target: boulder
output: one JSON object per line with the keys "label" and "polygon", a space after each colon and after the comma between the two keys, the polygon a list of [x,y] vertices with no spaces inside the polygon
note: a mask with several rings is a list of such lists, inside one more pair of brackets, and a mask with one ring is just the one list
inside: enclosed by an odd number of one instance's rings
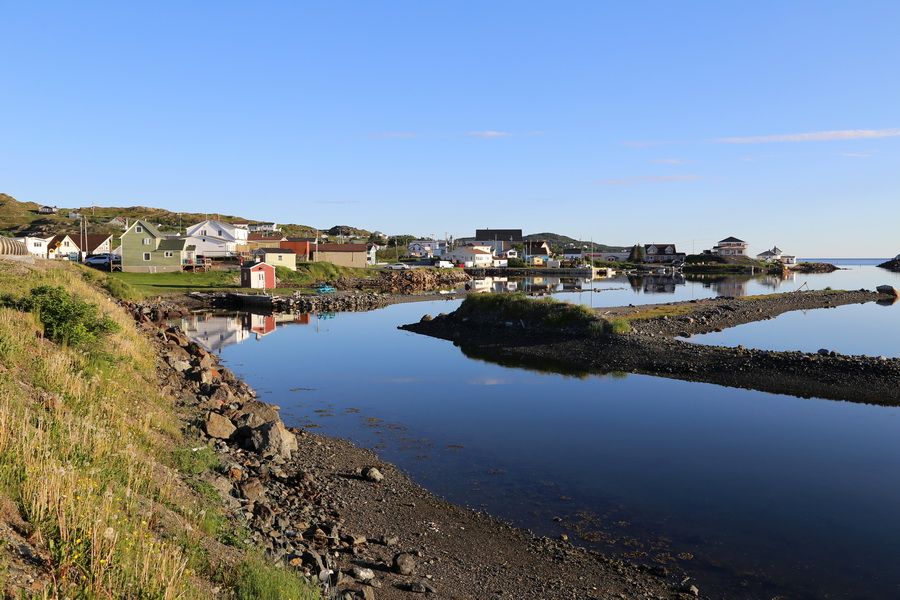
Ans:
{"label": "boulder", "polygon": [[210,412],[207,415],[204,425],[204,429],[209,436],[214,438],[226,440],[230,439],[236,430],[236,428],[230,419],[218,413]]}
{"label": "boulder", "polygon": [[377,467],[371,466],[373,467],[366,467],[362,472],[362,476],[367,480],[372,482],[379,483],[384,480],[384,476]]}
{"label": "boulder", "polygon": [[246,447],[266,457],[278,456],[289,458],[292,452],[299,448],[294,434],[287,430],[279,419],[278,421],[266,423],[252,430],[245,442]]}
{"label": "boulder", "polygon": [[279,413],[274,407],[266,403],[256,400],[251,400],[244,403],[242,407],[236,411],[233,417],[234,421],[241,427],[257,428],[266,423],[280,421]]}
{"label": "boulder", "polygon": [[900,296],[900,292],[892,286],[888,285],[881,285],[876,288],[877,292],[881,294],[891,296],[896,298],[896,297]]}
{"label": "boulder", "polygon": [[393,567],[394,571],[402,575],[408,576],[414,574],[416,569],[416,565],[415,560],[411,554],[407,553],[397,553],[393,559]]}

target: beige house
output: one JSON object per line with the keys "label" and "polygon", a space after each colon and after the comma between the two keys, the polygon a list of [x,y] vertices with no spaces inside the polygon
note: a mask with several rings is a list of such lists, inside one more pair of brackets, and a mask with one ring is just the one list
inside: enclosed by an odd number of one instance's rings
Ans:
{"label": "beige house", "polygon": [[338,266],[363,268],[367,266],[368,251],[366,244],[351,244],[321,243],[312,246],[312,260],[316,262],[329,262]]}
{"label": "beige house", "polygon": [[253,252],[253,256],[260,261],[275,267],[284,267],[296,272],[297,259],[295,251],[291,249],[281,248],[259,248]]}

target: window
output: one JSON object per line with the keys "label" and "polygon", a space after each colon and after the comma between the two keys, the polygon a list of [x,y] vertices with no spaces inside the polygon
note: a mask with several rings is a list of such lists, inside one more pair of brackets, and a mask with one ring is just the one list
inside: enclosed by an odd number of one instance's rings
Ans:
{"label": "window", "polygon": [[165,251],[164,253],[164,257],[169,258],[173,257],[173,252],[171,251]]}
{"label": "window", "polygon": [[135,232],[138,233],[142,233],[143,231],[143,227],[139,225],[135,227]]}
{"label": "window", "polygon": [[151,253],[147,252],[143,253],[143,260],[146,261],[150,261],[151,259]]}
{"label": "window", "polygon": [[151,245],[152,240],[150,239],[152,238],[143,238],[142,243],[144,245]]}
{"label": "window", "polygon": [[206,236],[207,234],[207,230],[205,229],[201,229],[200,232],[201,236]]}
{"label": "window", "polygon": [[218,230],[218,235],[219,237],[223,237],[223,230],[219,229],[221,230]]}

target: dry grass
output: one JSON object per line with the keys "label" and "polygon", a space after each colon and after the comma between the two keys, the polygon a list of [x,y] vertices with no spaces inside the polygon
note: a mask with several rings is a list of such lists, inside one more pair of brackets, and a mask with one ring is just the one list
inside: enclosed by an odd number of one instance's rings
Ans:
{"label": "dry grass", "polygon": [[676,304],[674,305],[660,305],[640,308],[636,311],[621,315],[619,318],[629,321],[644,320],[664,317],[672,317],[685,315],[691,313],[696,309],[696,305],[690,304]]}
{"label": "dry grass", "polygon": [[95,348],[74,350],[41,338],[41,326],[32,314],[0,308],[0,491],[13,499],[26,519],[36,527],[38,543],[49,551],[51,573],[43,594],[47,597],[110,598],[134,597],[171,599],[208,597],[213,572],[194,572],[189,562],[191,550],[201,544],[210,499],[189,492],[182,474],[166,465],[173,464],[172,449],[183,445],[179,424],[170,401],[162,396],[155,377],[155,351],[149,340],[137,331],[129,317],[84,278],[79,268],[63,265],[45,265],[34,269],[0,260],[0,293],[26,294],[31,287],[43,284],[61,285],[75,295],[97,305],[121,326],[118,331],[105,338]]}

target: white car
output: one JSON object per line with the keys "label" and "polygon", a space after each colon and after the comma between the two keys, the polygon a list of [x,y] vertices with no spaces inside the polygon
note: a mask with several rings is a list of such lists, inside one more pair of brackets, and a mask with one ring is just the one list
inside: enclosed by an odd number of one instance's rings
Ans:
{"label": "white car", "polygon": [[385,265],[385,269],[398,270],[406,270],[410,269],[410,266],[404,263],[393,263]]}
{"label": "white car", "polygon": [[119,262],[120,258],[116,255],[108,254],[99,254],[95,255],[89,256],[84,259],[83,264],[90,266],[108,266],[112,260],[112,262]]}

